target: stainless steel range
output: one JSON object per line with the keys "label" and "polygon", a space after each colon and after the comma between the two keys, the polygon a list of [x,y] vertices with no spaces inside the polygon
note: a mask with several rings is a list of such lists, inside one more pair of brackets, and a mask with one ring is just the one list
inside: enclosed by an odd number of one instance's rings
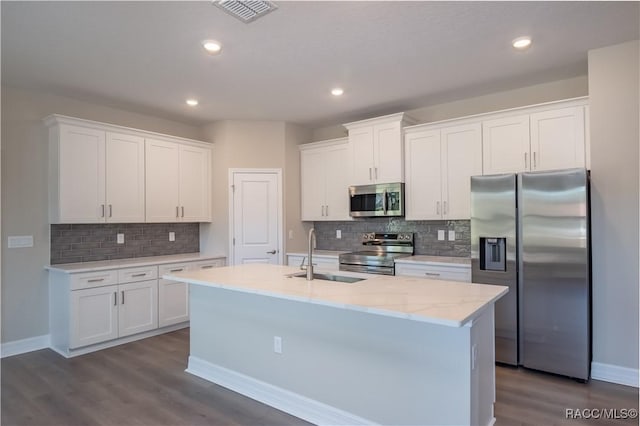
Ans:
{"label": "stainless steel range", "polygon": [[362,239],[363,251],[341,254],[339,257],[339,270],[344,271],[360,272],[389,275],[395,275],[395,259],[413,255],[414,251],[414,237],[412,233],[364,233]]}

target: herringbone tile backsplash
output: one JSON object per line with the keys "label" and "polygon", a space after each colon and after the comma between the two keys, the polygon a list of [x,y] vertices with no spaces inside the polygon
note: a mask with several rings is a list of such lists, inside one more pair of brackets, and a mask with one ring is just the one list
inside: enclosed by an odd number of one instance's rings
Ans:
{"label": "herringbone tile backsplash", "polygon": [[[199,223],[137,223],[134,224],[51,224],[51,247],[50,260],[51,264],[73,263],[128,258],[186,253],[199,252]],[[117,233],[123,233],[125,237],[125,244],[117,244]],[[169,242],[169,232],[175,232],[175,241]]]}

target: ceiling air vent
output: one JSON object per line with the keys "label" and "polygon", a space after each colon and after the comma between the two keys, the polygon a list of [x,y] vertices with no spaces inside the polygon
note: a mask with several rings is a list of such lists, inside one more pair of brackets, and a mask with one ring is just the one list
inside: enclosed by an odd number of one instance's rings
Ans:
{"label": "ceiling air vent", "polygon": [[229,14],[235,17],[241,21],[247,23],[251,22],[278,8],[273,2],[267,1],[254,1],[218,0],[214,0],[213,3],[214,4]]}

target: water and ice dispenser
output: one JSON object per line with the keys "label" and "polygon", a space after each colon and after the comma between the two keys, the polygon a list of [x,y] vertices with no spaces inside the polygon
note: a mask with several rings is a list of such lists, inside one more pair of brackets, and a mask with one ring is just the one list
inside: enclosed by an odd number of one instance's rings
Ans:
{"label": "water and ice dispenser", "polygon": [[506,238],[494,237],[480,237],[480,270],[497,271],[506,271]]}

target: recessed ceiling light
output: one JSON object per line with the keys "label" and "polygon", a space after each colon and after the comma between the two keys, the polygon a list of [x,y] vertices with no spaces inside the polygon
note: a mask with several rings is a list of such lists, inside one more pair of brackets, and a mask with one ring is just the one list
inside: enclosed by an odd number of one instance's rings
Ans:
{"label": "recessed ceiling light", "polygon": [[512,42],[513,47],[520,50],[528,48],[531,44],[531,38],[527,36],[523,36],[515,39]]}
{"label": "recessed ceiling light", "polygon": [[335,88],[331,90],[331,94],[335,96],[341,96],[344,92],[344,90],[340,88]]}
{"label": "recessed ceiling light", "polygon": [[222,46],[220,42],[213,40],[204,40],[203,42],[202,40],[202,45],[207,52],[209,53],[216,54],[220,52],[222,48]]}
{"label": "recessed ceiling light", "polygon": [[193,107],[198,105],[198,100],[196,99],[187,99],[186,102],[186,104]]}

